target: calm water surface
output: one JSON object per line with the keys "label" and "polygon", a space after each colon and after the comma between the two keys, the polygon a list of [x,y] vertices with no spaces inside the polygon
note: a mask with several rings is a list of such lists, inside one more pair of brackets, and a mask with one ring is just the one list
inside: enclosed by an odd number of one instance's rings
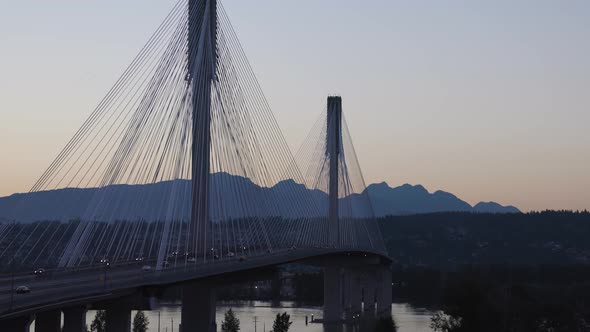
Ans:
{"label": "calm water surface", "polygon": [[[322,317],[322,307],[297,307],[291,302],[282,302],[282,307],[271,307],[269,302],[254,301],[238,305],[218,304],[217,309],[217,323],[219,332],[225,311],[232,307],[240,320],[241,332],[255,332],[254,316],[258,319],[256,332],[265,332],[270,331],[276,314],[286,312],[290,315],[293,322],[290,332],[324,332],[322,324],[305,324],[306,315],[311,321],[311,316]],[[430,332],[430,318],[433,312],[413,307],[407,304],[393,304],[392,313],[399,327],[398,332]],[[160,332],[178,332],[178,326],[180,322],[181,308],[180,304],[162,304],[158,310],[144,312],[149,317],[149,332],[158,332],[158,320],[160,323]],[[89,327],[95,314],[94,310],[87,313],[87,319]]]}

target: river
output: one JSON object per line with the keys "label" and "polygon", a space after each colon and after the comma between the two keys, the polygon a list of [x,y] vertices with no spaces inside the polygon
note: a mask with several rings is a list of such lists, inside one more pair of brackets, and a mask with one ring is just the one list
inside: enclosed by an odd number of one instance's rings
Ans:
{"label": "river", "polygon": [[[322,307],[295,307],[294,302],[282,302],[282,307],[271,307],[269,302],[255,301],[238,305],[218,304],[217,309],[217,316],[218,332],[225,312],[231,307],[240,320],[241,332],[255,332],[255,326],[254,320],[256,317],[256,332],[266,332],[271,330],[273,321],[277,313],[288,312],[293,323],[289,332],[324,332],[323,325],[313,323],[305,324],[305,316],[310,320],[312,316],[317,317],[322,317]],[[413,307],[407,304],[395,303],[392,307],[392,314],[398,326],[398,332],[430,332],[430,318],[434,312],[423,309]],[[160,332],[178,332],[178,326],[180,322],[181,304],[161,304],[158,309],[145,312],[149,320],[149,332],[158,332],[158,321],[160,325]],[[94,317],[96,311],[89,311],[87,315],[88,327]]]}

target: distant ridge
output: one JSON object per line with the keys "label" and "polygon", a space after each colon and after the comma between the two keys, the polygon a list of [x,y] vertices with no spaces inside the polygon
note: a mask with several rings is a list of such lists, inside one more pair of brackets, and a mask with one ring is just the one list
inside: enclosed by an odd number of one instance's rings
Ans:
{"label": "distant ridge", "polygon": [[521,211],[517,208],[513,206],[503,206],[497,203],[493,202],[480,202],[473,207],[474,211],[484,213],[520,213]]}
{"label": "distant ridge", "polygon": [[394,215],[403,215],[433,213],[438,212],[464,212],[487,213],[521,213],[519,209],[513,206],[503,206],[495,202],[479,203],[472,207],[471,205],[450,193],[439,190],[433,193],[429,193],[422,185],[415,185],[405,184],[401,186],[392,188],[386,182],[369,185],[366,190],[373,204],[373,208],[377,216]]}
{"label": "distant ridge", "polygon": [[[91,210],[93,215],[105,213],[94,202],[104,191],[117,198],[117,208],[108,212],[118,216],[139,215],[148,218],[158,218],[156,209],[173,187],[188,193],[190,182],[186,180],[178,180],[144,185],[115,185],[104,188],[68,188],[43,192],[16,194],[0,198],[0,222],[15,220],[30,222],[37,220],[52,220],[66,218],[85,218]],[[474,207],[450,193],[442,191],[431,193],[421,185],[412,185],[406,184],[392,189],[386,182],[369,185],[363,193],[350,195],[342,200],[351,200],[353,207],[361,206],[360,202],[361,196],[368,195],[371,199],[375,216],[420,214],[440,212],[509,213],[519,213],[520,210],[512,206],[505,206],[492,202],[477,203]],[[288,209],[288,200],[293,198],[292,192],[297,192],[298,197],[307,196],[323,209],[327,206],[327,194],[317,190],[310,190],[292,180],[281,181],[272,187],[260,187],[246,178],[225,173],[211,174],[211,181],[215,184],[216,192],[212,193],[212,204],[215,205],[217,200],[223,199],[226,203],[223,213],[235,217],[245,216],[249,213],[236,204],[229,204],[226,202],[239,202],[238,196],[252,199],[257,196],[260,201],[266,201],[276,207],[276,211],[283,216],[295,216],[297,212]],[[190,210],[187,200],[179,200],[175,208],[181,215],[188,216]],[[224,183],[239,182],[242,193],[236,193],[228,189]],[[356,216],[366,215],[370,212],[358,210]],[[131,212],[121,207],[132,206],[136,209]],[[27,207],[22,206],[23,199],[28,202]],[[211,209],[212,217],[215,217],[215,209]],[[140,201],[138,197],[148,197]]]}

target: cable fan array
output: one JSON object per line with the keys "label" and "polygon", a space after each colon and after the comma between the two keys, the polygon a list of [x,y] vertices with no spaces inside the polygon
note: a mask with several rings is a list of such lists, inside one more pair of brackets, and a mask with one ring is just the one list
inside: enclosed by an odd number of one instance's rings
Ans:
{"label": "cable fan array", "polygon": [[[320,247],[328,244],[328,229],[326,217],[326,182],[325,127],[316,125],[300,155],[307,171],[303,176],[284,139],[222,5],[213,0],[180,0],[98,106],[28,193],[12,197],[11,222],[0,223],[0,261],[5,266],[40,266],[70,268],[93,265],[106,261],[114,264],[153,260],[160,268],[264,254],[292,247]],[[345,130],[340,165],[341,170],[341,245],[350,248],[363,247],[382,250],[382,243],[366,196],[362,191],[364,185],[349,135]]]}
{"label": "cable fan array", "polygon": [[[375,217],[372,205],[353,144],[344,114],[339,117],[341,129],[336,140],[329,135],[334,135],[330,128],[333,124],[329,110],[326,108],[315,123],[296,155],[296,159],[303,174],[305,186],[314,192],[323,193],[330,193],[330,170],[332,158],[336,158],[337,175],[338,215],[338,241],[339,247],[365,249],[386,252],[380,229]],[[320,194],[316,196],[315,205],[321,208],[321,216],[329,216],[330,203],[327,195]],[[330,153],[330,144],[337,144],[338,154]]]}

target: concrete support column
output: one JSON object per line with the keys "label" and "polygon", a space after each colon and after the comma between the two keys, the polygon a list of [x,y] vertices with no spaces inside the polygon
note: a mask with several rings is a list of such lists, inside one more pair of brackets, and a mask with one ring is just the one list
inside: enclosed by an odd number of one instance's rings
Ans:
{"label": "concrete support column", "polygon": [[380,278],[379,283],[380,285],[377,297],[377,314],[380,316],[391,316],[392,294],[392,275],[390,270],[387,266],[379,269],[378,273]]}
{"label": "concrete support column", "polygon": [[343,290],[342,273],[341,268],[334,266],[324,267],[324,322],[329,323],[339,322],[342,321],[344,312],[343,307]]}
{"label": "concrete support column", "polygon": [[351,294],[351,286],[353,282],[352,272],[348,270],[344,270],[343,272],[342,281],[342,285],[343,289],[342,294],[342,298],[343,308],[345,316],[345,319],[348,319],[351,306],[350,296]]}
{"label": "concrete support column", "polygon": [[67,308],[63,310],[64,317],[64,321],[63,332],[86,332],[86,314],[87,310],[86,307],[81,306],[77,307]]}
{"label": "concrete support column", "polygon": [[15,318],[8,320],[0,321],[1,331],[20,332],[30,332],[30,326],[32,322],[32,317],[28,316],[23,317]]}
{"label": "concrete support column", "polygon": [[345,271],[344,285],[345,289],[344,293],[345,313],[347,320],[358,318],[358,316],[362,311],[362,289],[361,285],[360,276],[357,272],[350,270]]}
{"label": "concrete support column", "polygon": [[363,297],[364,311],[375,313],[375,307],[377,288],[377,281],[375,277],[374,273],[369,273],[364,281],[363,293]]}
{"label": "concrete support column", "polygon": [[113,306],[107,308],[106,313],[106,332],[130,332],[131,326],[131,309],[126,306]]}
{"label": "concrete support column", "polygon": [[203,284],[195,284],[183,286],[182,293],[182,305],[181,320],[182,332],[215,332],[217,328],[215,319],[216,305],[216,293],[213,285],[205,283]]}
{"label": "concrete support column", "polygon": [[274,306],[278,306],[280,305],[281,295],[281,291],[282,285],[280,272],[277,269],[273,275],[271,282],[272,305]]}
{"label": "concrete support column", "polygon": [[61,332],[61,310],[52,310],[54,311],[49,311],[36,314],[35,323],[35,332]]}
{"label": "concrete support column", "polygon": [[353,316],[354,315],[361,313],[362,309],[362,292],[361,279],[359,274],[351,271],[349,280],[350,279],[351,283],[349,285],[349,297],[348,295],[349,310]]}

